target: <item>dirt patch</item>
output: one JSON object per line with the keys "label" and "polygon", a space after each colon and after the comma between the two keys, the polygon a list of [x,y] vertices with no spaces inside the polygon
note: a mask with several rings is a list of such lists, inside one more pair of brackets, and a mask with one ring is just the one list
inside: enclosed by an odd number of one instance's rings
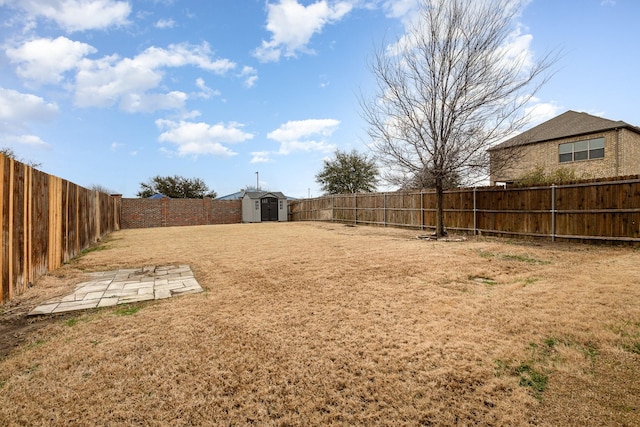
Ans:
{"label": "dirt patch", "polygon": [[67,265],[39,279],[36,287],[29,287],[25,293],[14,300],[0,306],[0,360],[6,357],[19,346],[31,342],[30,337],[39,330],[65,317],[65,315],[29,318],[27,314],[41,302],[55,297],[67,295],[77,283],[81,282],[84,276],[84,272],[74,266],[75,262],[71,265]]}
{"label": "dirt patch", "polygon": [[27,321],[26,317],[22,316],[3,316],[2,320],[0,320],[0,360],[4,358],[13,350],[24,342],[28,333],[37,329],[40,324]]}
{"label": "dirt patch", "polygon": [[0,363],[0,418],[10,425],[325,425],[640,425],[640,353],[640,252],[634,249],[473,238],[459,242],[416,240],[416,231],[367,227],[346,227],[336,224],[284,224],[248,224],[121,231],[113,235],[105,250],[92,252],[40,281],[18,303],[30,305],[72,288],[83,271],[100,271],[144,265],[189,264],[205,293],[140,304],[124,311],[123,307],[89,311],[47,321],[42,327],[24,331],[21,342]]}

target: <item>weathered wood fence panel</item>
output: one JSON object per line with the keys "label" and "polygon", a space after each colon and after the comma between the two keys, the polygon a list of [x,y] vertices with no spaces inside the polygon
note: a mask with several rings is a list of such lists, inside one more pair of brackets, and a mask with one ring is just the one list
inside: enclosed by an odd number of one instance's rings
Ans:
{"label": "weathered wood fence panel", "polygon": [[588,183],[574,186],[558,186],[555,190],[556,236],[560,238],[591,239],[598,240],[640,241],[640,179],[622,179],[617,181]]}
{"label": "weathered wood fence panel", "polygon": [[86,189],[60,178],[41,172],[13,159],[0,155],[0,208],[2,215],[0,226],[2,241],[2,252],[0,256],[0,304],[9,301],[22,292],[41,275],[58,267],[97,241],[105,234],[120,228],[120,207],[121,199]]}
{"label": "weathered wood fence panel", "polygon": [[[598,180],[564,185],[524,188],[485,187],[445,191],[443,203],[445,222],[448,229],[467,233],[535,237],[564,240],[600,241],[640,243],[640,175],[606,180]],[[408,227],[418,229],[435,229],[435,191],[416,193],[374,193],[325,196],[320,198],[289,202],[289,221],[328,221],[357,224]]]}
{"label": "weathered wood fence panel", "polygon": [[535,188],[488,188],[476,189],[476,222],[472,230],[479,232],[538,237],[551,236],[552,230],[550,213],[552,208],[551,203],[551,187],[537,187]]}

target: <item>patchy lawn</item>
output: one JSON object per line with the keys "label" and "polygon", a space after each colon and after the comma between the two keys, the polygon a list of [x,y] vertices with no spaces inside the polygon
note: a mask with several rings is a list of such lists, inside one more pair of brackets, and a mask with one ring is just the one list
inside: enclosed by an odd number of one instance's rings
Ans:
{"label": "patchy lawn", "polygon": [[[311,223],[275,224],[247,224],[120,231],[111,235],[101,251],[93,251],[43,278],[0,315],[0,419],[3,425],[150,425],[420,425],[640,425],[640,253],[639,249],[511,241],[481,238],[458,243],[416,240],[417,231]],[[166,300],[27,320],[23,314],[44,299],[65,293],[82,280],[82,272],[167,264],[189,264],[206,292]]]}

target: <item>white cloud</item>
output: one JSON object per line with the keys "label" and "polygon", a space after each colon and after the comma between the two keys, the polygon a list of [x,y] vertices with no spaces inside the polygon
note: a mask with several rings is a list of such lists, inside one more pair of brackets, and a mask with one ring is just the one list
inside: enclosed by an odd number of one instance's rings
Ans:
{"label": "white cloud", "polygon": [[71,32],[95,29],[104,29],[114,26],[126,25],[128,16],[131,12],[131,5],[126,1],[104,0],[7,0],[7,4],[21,9],[28,13],[30,19],[43,18],[53,21],[66,31]]}
{"label": "white cloud", "polygon": [[[97,60],[84,59],[80,64],[76,79],[76,90],[75,103],[81,107],[105,107],[113,105],[121,99],[121,107],[132,106],[131,99],[143,99],[145,92],[158,87],[164,78],[163,69],[190,65],[219,74],[223,74],[227,71],[234,68],[236,64],[226,59],[212,60],[210,47],[206,43],[198,46],[184,44],[170,45],[167,49],[151,47],[133,58],[120,58],[116,55],[103,57]],[[183,104],[186,98],[178,96],[178,92],[171,92],[163,96],[157,108],[172,108],[171,105],[179,107]],[[150,104],[146,103],[143,111],[153,111]]]}
{"label": "white cloud", "polygon": [[48,143],[44,142],[41,138],[35,135],[26,134],[24,135],[10,135],[3,138],[4,140],[14,144],[26,145],[30,147],[30,148],[47,149],[51,147]]}
{"label": "white cloud", "polygon": [[85,60],[80,64],[76,79],[75,104],[81,107],[105,107],[113,105],[123,96],[127,94],[142,93],[158,86],[162,79],[162,73],[153,68],[141,63],[135,59],[126,58],[122,59],[116,55],[112,55],[96,60]]}
{"label": "white cloud", "polygon": [[257,75],[253,75],[246,78],[244,82],[245,87],[249,88],[254,87],[257,81],[258,81],[258,77]]}
{"label": "white cloud", "polygon": [[226,124],[220,123],[212,125],[202,122],[191,122],[183,121],[177,122],[169,120],[160,119],[156,121],[156,125],[162,132],[159,137],[159,141],[171,143],[177,146],[177,153],[182,156],[189,155],[197,156],[203,154],[208,154],[223,157],[228,157],[238,154],[222,144],[231,144],[243,142],[252,139],[253,135],[242,130],[243,124],[232,122]]}
{"label": "white cloud", "polygon": [[410,13],[415,11],[418,6],[418,0],[388,0],[384,2],[383,7],[385,11],[387,16],[391,18],[406,18]]}
{"label": "white cloud", "polygon": [[120,104],[120,108],[125,111],[130,113],[143,112],[151,112],[159,110],[165,110],[180,109],[184,108],[188,95],[179,91],[173,91],[165,94],[163,93],[141,93],[143,94],[135,93],[125,94],[121,99]]}
{"label": "white cloud", "polygon": [[254,50],[253,55],[256,58],[261,62],[265,63],[268,62],[275,62],[279,61],[281,54],[280,49],[268,46],[268,43],[263,40],[262,45]]}
{"label": "white cloud", "polygon": [[55,39],[43,38],[29,41],[16,48],[8,48],[5,53],[12,63],[17,63],[17,73],[20,77],[40,83],[59,83],[63,78],[65,72],[75,69],[86,55],[97,52],[95,48],[90,45],[72,40],[62,36]]}
{"label": "white cloud", "polygon": [[193,110],[189,111],[182,111],[179,116],[181,120],[195,119],[196,118],[201,116],[202,114],[200,111],[196,110]]}
{"label": "white cloud", "polygon": [[[133,58],[121,58],[116,55],[107,56],[97,59],[86,58],[88,54],[95,53],[96,49],[85,43],[76,42],[64,37],[53,39],[38,39],[27,42],[16,48],[7,49],[6,53],[12,62],[17,64],[17,73],[20,77],[39,83],[58,83],[63,80],[65,72],[75,70],[75,104],[81,107],[108,107],[119,103],[122,109],[129,112],[149,112],[164,109],[178,109],[183,108],[188,97],[185,93],[178,91],[171,91],[167,93],[146,93],[159,87],[164,77],[164,69],[177,67],[192,66],[219,74],[223,74],[237,65],[226,59],[214,59],[208,44],[196,45],[180,44],[170,45],[167,49],[151,47]],[[207,90],[196,95],[208,97],[220,94],[202,85]]]}
{"label": "white cloud", "polygon": [[214,96],[219,96],[221,95],[220,91],[212,89],[207,86],[203,78],[197,78],[195,84],[196,82],[196,86],[200,89],[200,92],[195,95],[199,97],[201,98],[208,99],[209,99]]}
{"label": "white cloud", "polygon": [[155,27],[159,29],[161,29],[174,28],[176,23],[173,19],[160,19],[155,23]]}
{"label": "white cloud", "polygon": [[[151,47],[132,58],[122,58],[117,55],[105,56],[94,60],[86,56],[97,51],[89,44],[73,41],[63,36],[55,39],[42,38],[26,42],[17,47],[6,49],[7,56],[16,66],[16,73],[24,79],[38,83],[59,83],[65,79],[65,73],[73,71],[75,75],[75,86],[68,86],[75,90],[75,104],[80,107],[107,107],[118,105],[124,110],[130,112],[149,112],[165,109],[182,109],[189,96],[179,91],[169,91],[165,93],[146,93],[160,87],[164,79],[164,71],[169,68],[192,66],[217,74],[222,75],[236,67],[235,63],[227,59],[216,59],[208,44],[204,43],[200,45],[178,44],[170,45],[166,48]],[[201,91],[194,96],[208,98],[221,93],[205,86],[204,80],[199,79],[196,83]],[[257,78],[255,69],[246,66],[242,73],[249,85],[253,85]]]}
{"label": "white cloud", "polygon": [[325,25],[339,21],[351,11],[354,6],[348,1],[333,1],[321,0],[306,6],[299,4],[297,0],[279,0],[279,3],[267,3],[268,12],[266,29],[271,33],[271,39],[267,41],[263,40],[261,46],[255,49],[254,56],[262,62],[274,62],[279,60],[281,56],[289,57],[296,56],[297,52],[309,53],[313,52],[307,46],[314,34],[321,32]]}
{"label": "white cloud", "polygon": [[[538,97],[531,97],[528,101],[524,108],[524,114],[528,120],[523,130],[529,129],[546,121],[558,115],[562,107],[554,102],[542,102]],[[497,143],[503,142],[519,134],[522,130],[518,130],[506,135],[504,135]],[[518,100],[522,102],[526,100],[522,98]]]}
{"label": "white cloud", "polygon": [[324,139],[332,135],[339,125],[340,121],[332,119],[309,119],[300,121],[290,121],[282,125],[277,129],[267,134],[267,137],[280,143],[280,147],[278,154],[286,155],[296,151],[311,151],[330,152],[335,149],[335,145],[327,143]]}
{"label": "white cloud", "polygon": [[252,158],[250,162],[251,163],[253,164],[258,163],[266,163],[271,162],[271,152],[267,151],[259,151],[257,152],[251,152]]}
{"label": "white cloud", "polygon": [[169,45],[167,49],[151,47],[133,59],[138,65],[149,68],[168,67],[179,67],[187,65],[192,65],[205,70],[219,74],[223,74],[236,67],[236,64],[227,59],[223,59],[211,60],[212,52],[209,45],[206,42],[200,45],[192,45],[185,43]]}
{"label": "white cloud", "polygon": [[239,76],[245,79],[244,82],[245,87],[249,88],[254,87],[258,79],[257,72],[253,67],[248,66],[244,66]]}
{"label": "white cloud", "polygon": [[[533,36],[525,25],[514,20],[511,32],[505,37],[504,42],[493,54],[496,62],[513,69],[517,69],[525,75],[535,63],[533,51],[531,47]],[[422,6],[420,0],[388,0],[382,5],[387,11],[388,16],[399,18],[405,27],[405,33],[387,47],[386,53],[390,55],[399,55],[411,48],[416,43],[416,39],[412,34],[416,31],[420,31],[427,22],[421,22],[421,15],[419,11]],[[508,0],[505,4],[505,15],[514,12],[517,19],[523,9],[532,0]],[[490,6],[490,2],[476,2],[472,0],[467,0],[463,3],[469,6],[470,18],[475,13],[484,13]]]}
{"label": "white cloud", "polygon": [[23,134],[24,130],[28,130],[33,123],[46,122],[54,118],[58,112],[58,108],[56,104],[52,103],[48,103],[42,98],[38,96],[30,94],[26,94],[10,89],[0,88],[0,140],[16,144],[27,145],[34,148],[46,148],[50,145],[46,143],[37,135]]}
{"label": "white cloud", "polygon": [[504,46],[498,51],[496,56],[507,64],[521,64],[525,69],[529,69],[533,64],[533,53],[530,46],[533,39],[532,34],[523,33],[523,25],[518,25],[514,31],[509,35]]}
{"label": "white cloud", "polygon": [[57,105],[53,103],[48,103],[42,98],[38,96],[30,94],[26,94],[10,89],[0,88],[0,131],[5,131],[8,129],[26,128],[31,122],[45,122],[50,120],[57,115],[58,111]]}
{"label": "white cloud", "polygon": [[546,121],[556,116],[560,113],[560,106],[553,102],[543,102],[539,99],[534,97],[530,100],[530,104],[525,109],[525,114],[530,116],[529,127],[532,127],[536,125]]}

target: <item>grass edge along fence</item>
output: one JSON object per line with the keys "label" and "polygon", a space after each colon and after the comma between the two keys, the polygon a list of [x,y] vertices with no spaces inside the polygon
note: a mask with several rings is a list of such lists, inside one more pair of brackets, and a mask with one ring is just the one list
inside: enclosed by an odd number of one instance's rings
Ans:
{"label": "grass edge along fence", "polygon": [[[591,180],[569,184],[533,187],[482,187],[457,189],[446,191],[443,200],[445,223],[448,230],[475,235],[480,234],[558,240],[593,242],[625,242],[640,246],[640,175],[602,180]],[[323,221],[367,225],[405,227],[423,230],[435,228],[436,197],[434,190],[410,193],[365,193],[334,195],[289,202],[289,221]]]}
{"label": "grass edge along fence", "polygon": [[104,235],[120,228],[121,200],[103,193],[87,189],[65,180],[40,171],[6,156],[0,154],[0,201],[2,212],[0,227],[2,238],[2,252],[0,258],[0,304],[8,302],[21,293],[40,276],[57,268],[96,242]]}

